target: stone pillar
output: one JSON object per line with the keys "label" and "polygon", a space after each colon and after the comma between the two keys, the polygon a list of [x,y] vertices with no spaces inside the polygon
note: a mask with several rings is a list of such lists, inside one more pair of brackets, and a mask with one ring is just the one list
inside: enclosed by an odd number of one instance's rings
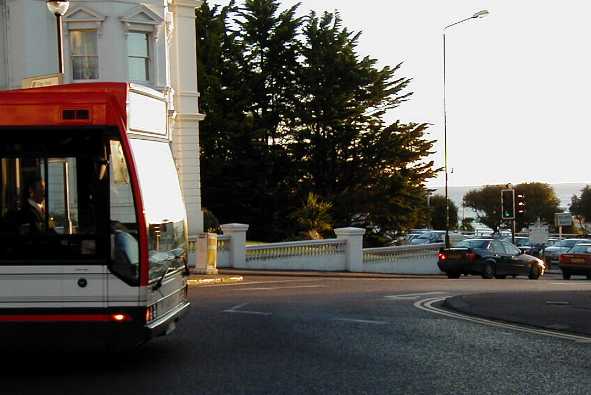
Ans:
{"label": "stone pillar", "polygon": [[220,226],[224,234],[231,237],[230,244],[230,267],[235,268],[244,268],[246,264],[246,233],[250,225],[233,223],[231,224],[224,224]]}
{"label": "stone pillar", "polygon": [[191,0],[173,0],[168,9],[172,12],[173,36],[170,41],[170,69],[172,86],[174,94],[174,109],[172,133],[173,149],[178,168],[184,200],[187,208],[189,232],[189,237],[197,237],[203,230],[203,217],[201,209],[201,197],[199,151],[199,122],[205,118],[198,110],[198,97],[196,55],[195,8],[201,5],[201,1]]}
{"label": "stone pillar", "polygon": [[196,243],[197,253],[197,260],[193,272],[200,274],[217,274],[217,234],[213,233],[200,233]]}
{"label": "stone pillar", "polygon": [[347,228],[340,228],[334,230],[338,240],[346,240],[346,270],[349,272],[363,272],[363,236],[365,233],[365,229],[349,227]]}

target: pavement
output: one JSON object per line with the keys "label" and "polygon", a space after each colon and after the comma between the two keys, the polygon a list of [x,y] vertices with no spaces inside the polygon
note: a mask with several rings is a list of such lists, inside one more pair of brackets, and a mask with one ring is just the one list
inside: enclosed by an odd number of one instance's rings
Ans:
{"label": "pavement", "polygon": [[224,274],[220,273],[216,274],[198,274],[192,273],[187,281],[187,282],[190,287],[203,286],[215,284],[220,284],[235,283],[243,281],[243,276],[236,274]]}
{"label": "pavement", "polygon": [[493,293],[455,296],[444,301],[444,307],[465,314],[493,320],[519,324],[531,327],[547,329],[555,331],[566,332],[582,335],[591,336],[591,291],[543,291],[541,292],[515,292]]}

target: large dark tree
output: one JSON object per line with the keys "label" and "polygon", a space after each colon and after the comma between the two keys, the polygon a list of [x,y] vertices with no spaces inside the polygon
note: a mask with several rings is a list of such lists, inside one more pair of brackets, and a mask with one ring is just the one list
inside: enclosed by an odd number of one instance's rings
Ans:
{"label": "large dark tree", "polygon": [[[436,230],[446,230],[446,201],[445,196],[439,195],[435,195],[430,198],[431,227]],[[454,202],[448,199],[449,221],[449,229],[454,230],[458,228],[458,208]]]}
{"label": "large dark tree", "polygon": [[515,187],[516,194],[521,194],[525,196],[525,213],[516,215],[516,228],[519,230],[527,226],[536,222],[538,218],[543,222],[550,224],[554,224],[554,214],[560,211],[559,208],[560,201],[551,185],[544,183],[537,182],[517,184]]}
{"label": "large dark tree", "polygon": [[[516,213],[516,229],[519,230],[524,227],[535,222],[539,218],[547,223],[552,224],[554,213],[558,211],[559,200],[551,186],[547,184],[534,182],[519,184],[514,187],[516,194],[525,194],[526,208],[524,215]],[[469,191],[464,197],[464,205],[475,210],[479,221],[485,225],[493,229],[497,229],[502,223],[501,216],[501,190],[506,187],[502,185],[487,185],[478,190]]]}
{"label": "large dark tree", "polygon": [[476,190],[472,190],[465,194],[463,198],[464,206],[471,208],[475,211],[479,222],[494,230],[498,229],[501,223],[501,200],[500,202],[501,190],[505,187],[500,185],[488,185]]}
{"label": "large dark tree", "polygon": [[573,195],[571,199],[570,211],[577,220],[580,226],[584,228],[584,224],[591,221],[591,187],[588,185],[581,190],[580,196]]}
{"label": "large dark tree", "polygon": [[[251,225],[251,237],[269,240],[285,237],[283,224],[289,208],[287,202],[291,169],[283,142],[286,134],[284,124],[289,123],[296,99],[297,45],[296,35],[300,22],[295,16],[295,7],[280,13],[277,0],[248,0],[238,9],[232,2],[227,8],[210,10],[205,2],[199,11],[197,21],[199,41],[206,50],[205,54],[198,53],[198,57],[203,63],[198,73],[204,75],[198,83],[206,85],[202,101],[207,117],[202,126],[202,177],[204,204],[216,214],[222,222],[241,221]],[[215,34],[209,34],[208,25],[213,27]],[[199,27],[199,22],[205,22],[205,27]]]}
{"label": "large dark tree", "polygon": [[198,12],[198,68],[202,111],[208,115],[201,127],[203,205],[214,212],[222,222],[244,222],[251,225],[249,237],[270,241],[284,238],[298,231],[298,221],[293,219],[310,192],[330,206],[331,226],[362,226],[372,230],[371,234],[383,241],[386,234],[427,223],[428,216],[425,182],[434,175],[433,164],[425,159],[431,152],[433,142],[425,138],[426,124],[396,122],[387,126],[383,120],[384,114],[409,98],[409,79],[397,76],[401,66],[378,68],[375,59],[359,57],[356,49],[359,33],[352,33],[343,27],[338,13],[325,13],[320,17],[313,13],[302,19],[296,17],[296,6],[282,11],[277,0],[245,0],[242,6],[209,7],[206,0]]}
{"label": "large dark tree", "polygon": [[375,59],[358,57],[356,50],[359,34],[353,34],[343,27],[338,13],[325,13],[320,17],[311,12],[304,28],[303,65],[300,83],[302,99],[298,108],[299,125],[294,130],[294,142],[292,146],[295,158],[300,158],[300,192],[315,191],[324,199],[334,202],[334,217],[337,226],[357,225],[367,227],[378,233],[382,230],[403,229],[424,221],[426,196],[424,189],[425,180],[433,176],[432,163],[423,160],[430,152],[433,143],[424,138],[426,124],[404,124],[397,122],[386,126],[383,120],[385,111],[394,108],[410,96],[405,90],[410,80],[396,76],[400,66],[377,69]]}

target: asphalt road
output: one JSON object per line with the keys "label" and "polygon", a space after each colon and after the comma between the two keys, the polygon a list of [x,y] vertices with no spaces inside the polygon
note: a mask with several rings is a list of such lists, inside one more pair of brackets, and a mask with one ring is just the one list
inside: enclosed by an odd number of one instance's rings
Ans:
{"label": "asphalt road", "polygon": [[550,275],[538,282],[525,279],[485,280],[473,277],[451,280],[441,278],[387,278],[335,276],[325,277],[293,276],[246,276],[242,283],[191,288],[192,311],[170,336],[154,340],[132,354],[65,353],[60,351],[14,355],[4,354],[0,385],[2,394],[56,393],[63,394],[440,394],[591,394],[591,343],[557,338],[462,320],[429,310],[428,304],[446,296],[490,292],[573,290],[591,290],[591,281],[561,282],[558,276]]}

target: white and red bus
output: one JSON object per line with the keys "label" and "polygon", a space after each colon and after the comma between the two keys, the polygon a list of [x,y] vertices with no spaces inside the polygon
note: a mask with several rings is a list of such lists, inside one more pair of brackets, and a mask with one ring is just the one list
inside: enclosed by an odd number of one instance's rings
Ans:
{"label": "white and red bus", "polygon": [[134,342],[142,342],[156,335],[169,333],[188,309],[187,290],[187,221],[176,166],[171,152],[166,99],[155,90],[127,83],[88,83],[56,86],[0,92],[0,326],[41,326],[66,324],[75,328],[100,328]]}

